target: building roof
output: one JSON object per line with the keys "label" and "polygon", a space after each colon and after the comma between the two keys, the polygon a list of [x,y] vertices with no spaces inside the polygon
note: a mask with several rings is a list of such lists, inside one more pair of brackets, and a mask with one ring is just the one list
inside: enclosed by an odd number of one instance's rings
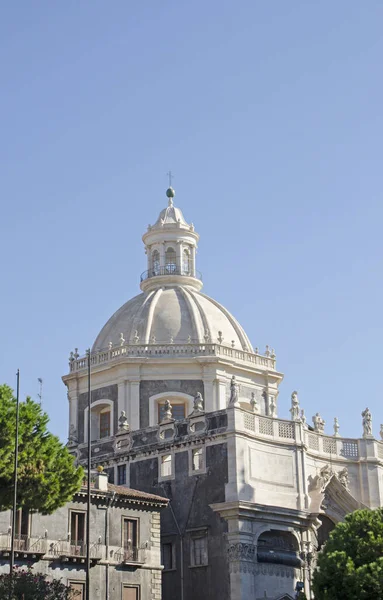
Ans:
{"label": "building roof", "polygon": [[242,327],[229,311],[212,298],[187,286],[175,285],[166,288],[161,287],[146,294],[142,293],[125,303],[107,322],[97,337],[93,346],[93,351],[107,349],[110,341],[114,347],[120,345],[122,331],[126,344],[158,344],[217,343],[220,337],[225,345],[232,346],[240,350],[253,351],[251,343]]}
{"label": "building roof", "polygon": [[[91,486],[91,495],[106,495],[115,494],[122,497],[126,500],[130,500],[134,502],[142,502],[150,504],[160,504],[164,506],[168,505],[170,499],[161,496],[121,486],[108,483],[108,490],[102,490],[96,487],[92,481]],[[82,495],[87,494],[87,488],[85,484],[77,493]]]}
{"label": "building roof", "polygon": [[147,493],[142,491],[129,488],[108,483],[108,491],[124,496],[130,499],[139,500],[158,502],[166,505],[169,503],[169,499],[158,495]]}

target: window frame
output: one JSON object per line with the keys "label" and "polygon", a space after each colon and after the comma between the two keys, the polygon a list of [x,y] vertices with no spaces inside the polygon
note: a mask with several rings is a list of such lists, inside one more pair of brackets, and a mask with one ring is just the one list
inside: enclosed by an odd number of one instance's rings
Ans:
{"label": "window frame", "polygon": [[136,545],[132,544],[133,549],[134,548],[139,548],[140,538],[140,519],[136,517],[132,517],[131,515],[126,515],[126,514],[121,516],[121,546],[125,552],[128,548],[125,548],[125,542],[124,544],[125,534],[125,527],[124,525],[125,521],[129,521],[134,523],[135,527]]}
{"label": "window frame", "polygon": [[[174,452],[165,452],[159,455],[158,458],[158,480],[160,481],[164,481],[172,479],[174,479]],[[162,475],[162,466],[164,463],[163,458],[167,456],[169,456],[171,465],[170,474],[166,475]]]}
{"label": "window frame", "polygon": [[[111,429],[112,431],[111,424],[111,414],[112,412],[110,407],[106,407],[106,408],[101,410],[99,413],[98,426],[99,440],[102,440],[106,438],[111,437]],[[106,416],[108,417],[107,430],[107,435],[102,435],[102,417],[104,417]]]}
{"label": "window frame", "polygon": [[[186,418],[187,407],[186,402],[176,402],[172,403],[171,400],[170,401],[172,408],[172,418],[176,421],[185,420]],[[162,420],[161,411],[162,408],[164,408],[166,399],[162,400],[164,401],[159,401],[157,404],[158,419],[157,423],[160,424]],[[182,418],[178,419],[174,417],[173,410],[177,407],[183,407],[183,409],[184,413]]]}
{"label": "window frame", "polygon": [[[70,588],[71,586],[71,584],[80,585],[84,586],[83,587],[82,596],[81,600],[85,600],[86,594],[86,582],[83,580],[81,580],[67,579],[67,584]],[[73,599],[73,600],[77,600],[78,596],[74,596]]]}
{"label": "window frame", "polygon": [[137,590],[138,591],[137,596],[137,600],[141,600],[141,585],[136,584],[124,583],[124,581],[121,585],[121,598],[124,598],[124,588],[132,588]]}
{"label": "window frame", "polygon": [[[190,548],[190,561],[189,568],[197,568],[210,566],[209,565],[208,536],[208,532],[207,528],[201,528],[194,530],[189,530]],[[195,547],[194,545],[196,541],[201,539],[205,540],[205,548],[206,562],[198,564],[196,564],[195,557]]]}
{"label": "window frame", "polygon": [[[170,541],[166,540],[167,541],[161,541],[161,564],[163,567],[163,572],[168,572],[175,571],[177,570],[176,561],[176,545],[174,541]],[[165,563],[163,559],[163,547],[165,546],[170,546],[171,548],[171,565],[173,565],[169,568],[166,568]]]}
{"label": "window frame", "polygon": [[[125,463],[121,464],[118,464],[117,467],[117,485],[126,486],[127,484],[127,464]],[[120,474],[120,470],[123,466],[124,468],[124,480],[126,480],[122,483],[120,483],[120,479],[119,474]]]}
{"label": "window frame", "polygon": [[[71,546],[76,545],[80,542],[83,544],[87,543],[86,542],[87,511],[79,509],[79,510],[70,507],[69,512],[69,523],[68,530],[69,538],[69,542]],[[72,515],[76,515],[75,514],[79,515],[80,514],[84,516],[83,537],[85,539],[75,539],[77,540],[72,539]]]}
{"label": "window frame", "polygon": [[[189,476],[204,474],[207,472],[206,465],[206,450],[205,446],[198,446],[189,449]],[[202,461],[202,466],[199,470],[194,468],[194,451],[201,451]]]}

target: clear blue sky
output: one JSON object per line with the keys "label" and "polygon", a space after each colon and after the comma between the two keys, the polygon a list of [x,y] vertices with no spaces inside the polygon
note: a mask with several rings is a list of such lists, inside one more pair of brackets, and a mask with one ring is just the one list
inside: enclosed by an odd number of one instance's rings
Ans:
{"label": "clear blue sky", "polygon": [[204,274],[204,291],[225,305],[245,328],[255,347],[275,346],[278,368],[286,374],[279,395],[279,415],[287,417],[291,391],[296,389],[309,418],[319,410],[331,434],[333,417],[338,416],[342,435],[361,435],[361,410],[371,407],[375,436],[381,422],[382,262],[383,6],[381,1],[238,0],[160,1],[95,0],[4,2],[0,10],[1,93],[0,98],[0,187],[1,209],[0,380],[14,386],[16,368],[21,369],[21,393],[37,397],[39,376],[44,379],[44,406],[50,415],[52,431],[67,439],[67,394],[60,377],[67,372],[68,353],[77,345],[83,353],[114,310],[139,291],[139,275],[146,267],[141,235],[166,204],[167,170],[175,172],[176,202],[201,235],[197,266]]}

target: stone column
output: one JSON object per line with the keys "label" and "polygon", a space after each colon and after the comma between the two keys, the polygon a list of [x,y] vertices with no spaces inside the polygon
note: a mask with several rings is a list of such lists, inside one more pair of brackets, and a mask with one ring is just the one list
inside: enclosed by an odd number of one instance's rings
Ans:
{"label": "stone column", "polygon": [[162,243],[159,248],[160,258],[160,267],[165,267],[165,243]]}
{"label": "stone column", "polygon": [[139,396],[140,380],[139,379],[135,380],[129,380],[129,402],[128,421],[130,425],[132,430],[136,430],[140,428],[140,400]]}
{"label": "stone column", "polygon": [[256,546],[252,543],[245,539],[240,541],[229,539],[228,550],[228,558],[230,578],[230,598],[238,600],[248,600],[255,597],[255,580],[254,576],[256,556]]}
{"label": "stone column", "polygon": [[118,382],[118,409],[117,420],[120,416],[122,411],[124,410],[128,416],[129,412],[127,410],[126,386],[126,379],[123,379]]}
{"label": "stone column", "polygon": [[217,378],[216,381],[216,408],[213,410],[218,410],[225,409],[227,406],[227,399],[226,395],[227,389],[226,384],[226,380],[222,378]]}
{"label": "stone column", "polygon": [[177,268],[179,271],[179,273],[182,273],[182,264],[183,256],[182,258],[183,249],[183,245],[181,241],[179,239],[176,244],[176,262]]}
{"label": "stone column", "polygon": [[191,262],[191,272],[192,276],[195,276],[196,272],[196,248],[195,246],[191,246],[191,256],[190,254]]}
{"label": "stone column", "polygon": [[215,405],[215,391],[214,387],[215,374],[207,372],[203,374],[204,392],[204,404],[205,412],[210,412],[216,410]]}
{"label": "stone column", "polygon": [[68,400],[69,404],[69,433],[71,433],[71,425],[78,436],[78,397],[76,392],[68,390],[67,395]]}

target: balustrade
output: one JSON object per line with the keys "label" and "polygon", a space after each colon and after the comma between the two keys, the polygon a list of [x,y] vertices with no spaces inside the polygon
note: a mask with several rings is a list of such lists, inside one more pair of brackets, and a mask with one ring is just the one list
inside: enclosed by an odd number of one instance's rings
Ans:
{"label": "balustrade", "polygon": [[[183,344],[167,343],[156,343],[154,344],[129,344],[113,347],[108,350],[101,350],[91,354],[91,366],[103,365],[120,359],[126,357],[152,357],[159,358],[163,357],[189,356],[201,355],[204,356],[220,356],[268,368],[269,369],[275,369],[276,365],[275,358],[260,355],[230,347],[222,344],[214,343],[187,343]],[[69,363],[70,372],[76,372],[87,369],[88,363],[87,356],[76,359],[72,358]]]}

